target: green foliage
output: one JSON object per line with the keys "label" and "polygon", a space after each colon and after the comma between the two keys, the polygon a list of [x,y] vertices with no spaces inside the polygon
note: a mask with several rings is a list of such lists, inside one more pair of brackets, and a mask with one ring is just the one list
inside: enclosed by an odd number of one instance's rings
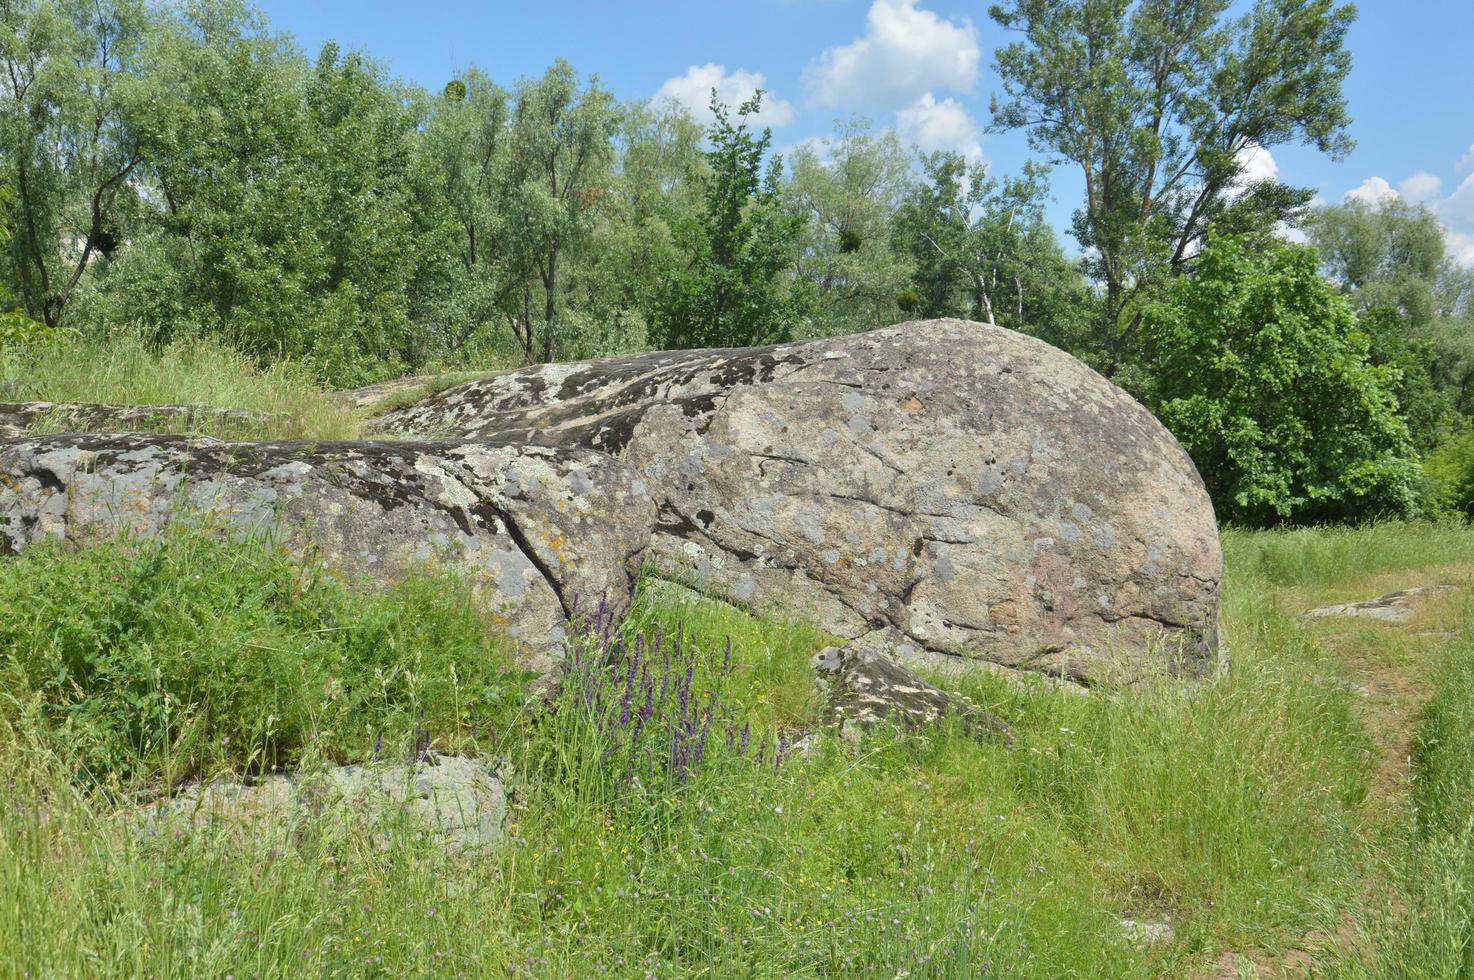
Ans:
{"label": "green foliage", "polygon": [[1296,216],[1312,195],[1274,187],[1244,187],[1247,158],[1258,149],[1303,142],[1338,157],[1350,149],[1348,108],[1341,88],[1352,63],[1344,43],[1355,9],[1331,0],[1257,0],[1245,15],[1233,17],[1229,0],[1012,0],[991,5],[990,14],[1005,29],[1019,31],[1021,39],[996,51],[1005,96],[993,100],[995,126],[1027,129],[1032,147],[1079,167],[1086,195],[1073,224],[1091,276],[1104,285],[1104,305],[1093,342],[1109,374],[1130,357],[1137,335],[1136,304],[1168,277],[1185,269],[1210,227],[1227,217],[1240,227],[1251,213],[1263,228]]}
{"label": "green foliage", "polygon": [[1280,243],[1249,254],[1237,239],[1214,240],[1197,260],[1195,275],[1174,282],[1166,300],[1145,309],[1142,331],[1150,373],[1146,401],[1192,455],[1223,520],[1259,526],[1285,521],[1319,521],[1410,514],[1417,510],[1418,462],[1393,392],[1398,379],[1394,370],[1369,364],[1367,337],[1358,331],[1354,311],[1317,272],[1317,256],[1309,249]]}
{"label": "green foliage", "polygon": [[[329,808],[244,837],[230,828],[181,824],[160,835],[139,835],[97,798],[79,797],[49,770],[45,753],[0,753],[12,805],[0,808],[0,971],[44,968],[68,974],[376,973],[748,975],[1175,976],[1203,972],[1226,949],[1281,948],[1356,911],[1389,844],[1366,819],[1369,748],[1334,660],[1319,648],[1308,626],[1279,610],[1289,586],[1271,586],[1251,556],[1293,548],[1345,590],[1348,546],[1396,570],[1469,552],[1469,533],[1434,526],[1229,536],[1225,626],[1234,637],[1235,671],[1189,694],[1154,684],[1087,698],[1007,680],[968,682],[966,691],[1014,724],[1016,747],[979,743],[947,725],[913,737],[877,737],[858,747],[828,741],[780,768],[727,765],[636,804],[609,799],[557,762],[581,753],[557,715],[511,729],[498,743],[521,773],[507,842],[492,853],[451,859],[411,833],[365,841],[352,833],[352,816]],[[630,629],[684,626],[687,639],[706,657],[735,637],[731,692],[758,729],[808,720],[806,660],[826,638],[663,588],[644,591]],[[1121,917],[1173,920],[1175,942],[1135,948],[1122,936]]]}
{"label": "green foliage", "polygon": [[459,732],[473,702],[491,718],[518,704],[519,685],[464,584],[431,575],[406,581],[389,594],[356,594],[312,564],[299,565],[257,543],[225,541],[202,533],[178,533],[151,541],[109,540],[81,552],[43,545],[0,564],[0,725],[28,732],[72,771],[92,782],[150,776],[176,779],[225,767],[261,771],[313,758],[362,759],[372,753],[379,734],[397,751],[417,724],[443,736]]}
{"label": "green foliage", "polygon": [[[612,96],[593,80],[580,92],[576,75],[566,62],[557,61],[540,80],[519,85],[510,127],[504,206],[510,226],[502,244],[511,253],[513,266],[521,269],[521,311],[510,320],[527,359],[552,362],[557,334],[557,303],[566,263],[588,243],[593,221],[606,194],[613,154],[612,137],[619,122]],[[528,276],[533,276],[542,291],[541,309],[535,311]]]}
{"label": "green foliage", "polygon": [[1432,498],[1436,509],[1448,513],[1474,517],[1474,432],[1467,429],[1449,435],[1427,455],[1424,461],[1425,471],[1434,483]]}
{"label": "green foliage", "polygon": [[1067,350],[1088,356],[1090,302],[1086,283],[1077,266],[1066,258],[1043,214],[1048,191],[1044,168],[1029,164],[1020,177],[997,181],[983,165],[971,166],[957,153],[937,153],[921,158],[925,181],[914,184],[896,215],[893,231],[898,249],[915,262],[913,314],[926,317],[961,316],[994,323],[1037,336]]}
{"label": "green foliage", "polygon": [[894,134],[871,135],[868,120],[854,119],[816,145],[798,147],[790,157],[789,175],[783,185],[785,208],[804,219],[797,245],[794,274],[812,293],[813,305],[806,334],[827,335],[855,332],[893,323],[901,319],[897,296],[909,287],[914,269],[908,258],[893,246],[891,229],[894,216],[912,181],[907,151]]}
{"label": "green foliage", "polygon": [[115,252],[127,234],[128,217],[137,204],[137,191],[129,181],[143,159],[142,137],[147,113],[155,94],[139,70],[145,55],[145,38],[159,17],[141,0],[19,0],[0,6],[0,65],[8,81],[0,104],[0,179],[13,193],[5,203],[5,226],[12,231],[3,256],[5,277],[28,315],[54,327],[62,324],[66,308],[90,264]]}
{"label": "green foliage", "polygon": [[1453,271],[1445,255],[1442,227],[1429,209],[1393,198],[1372,206],[1358,199],[1316,210],[1305,226],[1310,240],[1320,254],[1327,274],[1352,296],[1363,311],[1385,306],[1395,310],[1415,329],[1426,327],[1437,317],[1447,313],[1438,280]]}
{"label": "green foliage", "polygon": [[697,177],[702,190],[703,209],[672,228],[682,261],[658,287],[649,316],[649,336],[660,348],[749,346],[788,340],[803,313],[804,298],[785,281],[805,218],[784,211],[780,194],[781,158],[773,157],[764,172],[763,159],[772,141],[769,129],[756,136],[749,130],[749,118],[760,110],[761,91],[739,107],[737,122],[732,123],[727,107],[712,98],[714,120],[709,131],[708,169]]}
{"label": "green foliage", "polygon": [[1435,347],[1429,340],[1410,329],[1407,318],[1392,307],[1379,306],[1363,312],[1359,319],[1359,328],[1368,337],[1368,356],[1370,364],[1387,366],[1393,373],[1393,391],[1398,403],[1400,413],[1407,423],[1415,447],[1421,454],[1430,451],[1445,435],[1457,418],[1452,393],[1439,387],[1434,380]]}
{"label": "green foliage", "polygon": [[1307,224],[1310,240],[1320,254],[1326,274],[1351,298],[1368,322],[1375,353],[1404,372],[1402,399],[1421,450],[1429,449],[1438,424],[1420,424],[1420,418],[1438,414],[1440,401],[1467,415],[1474,414],[1474,271],[1460,268],[1446,254],[1443,229],[1433,212],[1392,198],[1373,207],[1359,201],[1318,209]]}

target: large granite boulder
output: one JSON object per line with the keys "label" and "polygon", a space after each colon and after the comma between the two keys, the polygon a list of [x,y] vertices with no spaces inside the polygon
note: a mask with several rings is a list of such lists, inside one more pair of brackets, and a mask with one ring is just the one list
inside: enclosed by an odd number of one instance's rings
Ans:
{"label": "large granite boulder", "polygon": [[729,600],[804,614],[838,635],[905,656],[973,657],[1086,682],[1156,673],[1201,675],[1215,666],[1221,556],[1212,506],[1190,458],[1147,410],[1078,360],[1028,336],[976,322],[939,320],[909,323],[860,335],[752,349],[678,351],[530,368],[454,387],[377,422],[386,434],[476,437],[493,443],[591,447],[633,463],[657,498],[660,514],[652,553],[668,574],[693,580]]}
{"label": "large granite boulder", "polygon": [[527,667],[547,676],[560,660],[567,615],[580,596],[591,602],[602,595],[617,613],[628,604],[656,514],[641,477],[628,466],[600,453],[574,449],[492,447],[462,442],[226,443],[171,435],[53,435],[0,442],[0,555],[17,552],[45,538],[82,542],[101,533],[153,534],[183,518],[319,555],[330,568],[384,582],[429,563],[447,563],[467,571],[485,608],[519,646]]}

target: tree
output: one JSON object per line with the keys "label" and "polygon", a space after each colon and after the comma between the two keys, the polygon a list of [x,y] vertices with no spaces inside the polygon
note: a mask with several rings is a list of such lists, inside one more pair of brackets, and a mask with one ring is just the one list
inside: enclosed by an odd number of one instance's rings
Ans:
{"label": "tree", "polygon": [[447,332],[445,343],[452,348],[466,343],[474,331],[488,323],[501,321],[510,309],[507,299],[523,285],[531,269],[509,267],[514,258],[499,243],[509,233],[503,198],[509,141],[510,95],[479,70],[471,69],[447,85],[432,106],[421,149],[440,184],[440,192],[449,206],[457,228],[459,269],[447,284],[438,312]]}
{"label": "tree", "polygon": [[28,314],[54,327],[60,323],[84,273],[94,260],[110,256],[126,237],[123,216],[134,189],[130,181],[143,160],[139,121],[151,98],[140,78],[139,63],[153,19],[143,0],[4,0],[0,7],[0,178],[15,191],[5,210],[7,227],[16,229],[8,247],[8,276]]}
{"label": "tree", "polygon": [[532,283],[524,285],[522,314],[511,321],[527,359],[534,359],[540,339],[542,361],[552,361],[555,348],[560,262],[585,244],[608,187],[618,113],[612,96],[594,79],[581,91],[571,66],[560,60],[539,80],[519,85],[511,122],[504,199],[513,221],[505,243],[516,261],[535,271],[542,294],[540,338],[531,297]]}
{"label": "tree", "polygon": [[1411,205],[1395,197],[1373,206],[1358,200],[1317,209],[1305,224],[1309,241],[1320,254],[1324,270],[1362,310],[1391,306],[1415,329],[1427,328],[1438,317],[1452,315],[1461,297],[1460,270],[1445,256],[1444,231],[1436,216],[1423,205]]}
{"label": "tree", "polygon": [[1250,250],[1237,239],[1213,239],[1198,260],[1194,274],[1171,282],[1164,299],[1143,309],[1142,340],[1151,378],[1145,400],[1191,454],[1223,519],[1261,527],[1284,521],[1306,522],[1411,515],[1418,509],[1419,463],[1394,394],[1397,371],[1370,363],[1367,337],[1358,331],[1355,311],[1317,271],[1317,257],[1311,249],[1281,242]]}
{"label": "tree", "polygon": [[[1323,270],[1356,305],[1374,341],[1374,355],[1403,369],[1405,391],[1399,395],[1408,411],[1429,415],[1438,411],[1431,398],[1441,399],[1467,415],[1474,414],[1474,271],[1460,268],[1446,256],[1444,231],[1436,216],[1426,208],[1394,198],[1372,206],[1359,201],[1317,209],[1306,224],[1309,239],[1321,256]],[[1425,449],[1444,420],[1434,417],[1431,425],[1414,426]]]}
{"label": "tree", "polygon": [[868,121],[854,118],[815,146],[801,146],[791,155],[788,180],[782,185],[785,208],[804,220],[796,251],[795,279],[814,296],[811,332],[822,335],[852,332],[894,322],[901,312],[898,301],[911,282],[912,263],[893,246],[892,222],[911,184],[909,154],[894,134],[870,135]]}
{"label": "tree", "polygon": [[1091,304],[1085,282],[1077,267],[1065,257],[1042,209],[1047,192],[1042,167],[1028,166],[1022,176],[998,181],[981,165],[970,166],[956,153],[939,153],[921,158],[924,181],[915,184],[894,221],[897,246],[914,261],[915,272],[909,306],[920,317],[961,316],[984,320],[1037,336],[1070,351],[1080,347],[1080,328]]}
{"label": "tree", "polygon": [[736,124],[712,91],[713,122],[708,132],[707,168],[697,176],[704,202],[700,212],[675,228],[675,237],[686,264],[671,271],[658,288],[649,317],[651,338],[659,347],[678,348],[705,346],[746,346],[788,339],[803,313],[802,300],[785,280],[803,224],[803,217],[785,212],[780,198],[781,158],[775,156],[764,170],[763,161],[771,142],[770,129],[754,136],[747,121],[760,110],[762,91],[739,106]]}
{"label": "tree", "polygon": [[1182,272],[1200,249],[1208,229],[1232,207],[1239,225],[1252,213],[1265,225],[1295,217],[1311,196],[1268,181],[1246,182],[1246,165],[1251,154],[1287,143],[1306,142],[1338,158],[1351,148],[1343,84],[1351,64],[1343,42],[1355,10],[1332,0],[1258,0],[1243,17],[1229,18],[1230,0],[1007,0],[989,11],[1002,27],[1020,32],[1023,38],[996,51],[1005,95],[992,103],[996,128],[1027,128],[1034,149],[1080,168],[1086,199],[1074,216],[1073,231],[1086,252],[1089,274],[1103,285],[1104,301],[1097,345],[1107,375],[1129,357],[1140,322],[1140,299],[1164,279]]}

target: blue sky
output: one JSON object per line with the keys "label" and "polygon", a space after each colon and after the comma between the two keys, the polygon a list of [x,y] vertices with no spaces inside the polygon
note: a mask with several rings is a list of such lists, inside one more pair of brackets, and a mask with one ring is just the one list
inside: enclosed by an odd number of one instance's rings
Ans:
{"label": "blue sky", "polygon": [[[984,0],[750,0],[737,4],[630,0],[624,3],[559,0],[515,3],[431,0],[408,4],[376,0],[262,0],[273,28],[291,33],[310,50],[330,39],[369,52],[396,75],[438,88],[464,66],[476,65],[504,84],[541,72],[551,60],[563,56],[584,74],[597,74],[620,98],[633,99],[663,94],[701,104],[714,84],[733,102],[757,84],[771,92],[767,118],[780,148],[825,134],[836,118],[861,114],[927,148],[954,148],[987,158],[999,171],[1014,171],[1030,154],[1021,134],[985,135],[989,95],[998,89],[991,52],[1007,38],[987,17]],[[1355,64],[1347,88],[1358,147],[1340,163],[1302,147],[1279,147],[1255,160],[1255,169],[1339,202],[1349,193],[1372,199],[1395,194],[1433,207],[1449,229],[1450,246],[1463,263],[1474,263],[1474,0],[1364,0],[1349,40]],[[1080,187],[1073,173],[1056,173],[1054,219],[1063,230]]]}

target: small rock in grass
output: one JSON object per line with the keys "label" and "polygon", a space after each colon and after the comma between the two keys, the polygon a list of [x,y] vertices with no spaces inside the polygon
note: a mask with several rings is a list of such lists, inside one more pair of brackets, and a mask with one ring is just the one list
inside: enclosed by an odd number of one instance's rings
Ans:
{"label": "small rock in grass", "polygon": [[1395,623],[1404,623],[1431,597],[1442,595],[1456,590],[1455,586],[1444,585],[1431,588],[1416,588],[1391,592],[1369,600],[1323,606],[1300,613],[1301,618],[1324,618],[1337,616],[1370,618]]}
{"label": "small rock in grass", "polygon": [[1176,939],[1170,920],[1152,921],[1142,921],[1131,919],[1122,919],[1120,925],[1129,942],[1138,946],[1148,946],[1171,943]]}
{"label": "small rock in grass", "polygon": [[383,843],[382,826],[386,816],[391,822],[396,811],[410,815],[451,851],[473,850],[494,844],[500,839],[507,809],[507,795],[501,778],[485,766],[468,758],[457,756],[431,756],[412,765],[353,765],[331,768],[318,773],[271,775],[253,783],[221,782],[194,785],[169,798],[150,805],[142,815],[145,828],[156,829],[161,822],[185,821],[231,826],[245,831],[334,808],[351,814],[360,828],[375,833]]}
{"label": "small rock in grass", "polygon": [[825,724],[847,737],[856,737],[882,723],[900,724],[904,728],[913,730],[947,716],[955,716],[974,735],[1001,738],[1006,743],[1012,742],[1009,726],[997,717],[942,690],[878,653],[850,646],[824,648],[812,661],[819,683],[826,693],[823,715]]}

